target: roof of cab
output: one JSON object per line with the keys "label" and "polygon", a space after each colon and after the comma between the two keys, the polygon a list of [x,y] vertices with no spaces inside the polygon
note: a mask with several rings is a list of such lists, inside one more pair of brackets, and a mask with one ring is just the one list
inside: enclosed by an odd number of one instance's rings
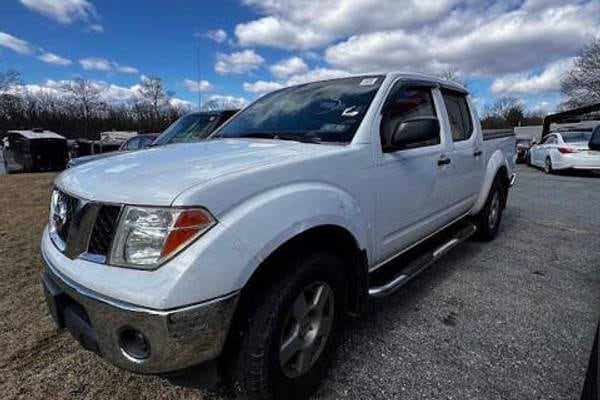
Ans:
{"label": "roof of cab", "polygon": [[29,139],[64,139],[66,138],[54,132],[46,130],[36,131],[38,130],[12,130],[8,133],[17,133]]}
{"label": "roof of cab", "polygon": [[[467,89],[461,85],[459,83],[443,79],[431,75],[396,71],[392,71],[390,72],[378,72],[354,74],[348,75],[315,80],[297,84],[299,85],[316,82],[322,82],[332,80],[348,78],[358,78],[363,77],[384,76],[393,79],[401,79],[409,81],[413,81],[416,83],[430,83],[432,86],[445,88],[450,90],[468,94]],[[289,85],[293,87],[298,85]]]}

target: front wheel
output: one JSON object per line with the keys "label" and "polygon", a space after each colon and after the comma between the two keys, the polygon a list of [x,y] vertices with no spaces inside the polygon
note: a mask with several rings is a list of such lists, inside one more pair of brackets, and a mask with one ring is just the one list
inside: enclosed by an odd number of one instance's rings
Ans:
{"label": "front wheel", "polygon": [[315,252],[306,256],[299,255],[277,263],[289,263],[288,268],[284,265],[275,266],[280,272],[275,274],[255,293],[238,329],[239,337],[225,371],[233,389],[239,397],[250,399],[303,399],[309,397],[319,386],[333,357],[346,312],[347,296],[347,283],[341,260],[330,252]]}
{"label": "front wheel", "polygon": [[552,162],[549,156],[545,159],[544,168],[544,172],[547,174],[552,174],[554,171],[552,166]]}
{"label": "front wheel", "polygon": [[484,241],[490,241],[496,237],[502,217],[503,207],[503,200],[506,195],[506,190],[501,180],[497,177],[493,183],[483,208],[477,215],[474,222],[477,228],[476,237]]}

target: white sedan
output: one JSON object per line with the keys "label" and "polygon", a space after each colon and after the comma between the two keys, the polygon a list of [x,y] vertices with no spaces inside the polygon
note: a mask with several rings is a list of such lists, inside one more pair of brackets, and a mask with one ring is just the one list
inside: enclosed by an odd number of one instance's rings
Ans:
{"label": "white sedan", "polygon": [[560,132],[552,133],[545,137],[542,142],[531,147],[529,154],[529,161],[531,165],[538,167],[543,168],[546,173],[551,173],[556,170],[574,169],[591,170],[600,170],[600,151],[589,149],[589,142],[593,132],[572,131],[570,132]]}

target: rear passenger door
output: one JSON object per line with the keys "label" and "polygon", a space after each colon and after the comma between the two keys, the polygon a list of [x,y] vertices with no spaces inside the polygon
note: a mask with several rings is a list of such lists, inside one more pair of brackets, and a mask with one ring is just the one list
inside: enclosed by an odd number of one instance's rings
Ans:
{"label": "rear passenger door", "polygon": [[476,120],[471,108],[466,94],[458,91],[441,89],[447,116],[447,128],[451,134],[452,140],[451,150],[449,152],[449,157],[451,161],[450,178],[445,183],[449,185],[443,193],[448,197],[444,202],[449,205],[448,218],[454,219],[469,211],[476,201],[479,192],[484,166],[483,144],[481,135],[477,135]]}

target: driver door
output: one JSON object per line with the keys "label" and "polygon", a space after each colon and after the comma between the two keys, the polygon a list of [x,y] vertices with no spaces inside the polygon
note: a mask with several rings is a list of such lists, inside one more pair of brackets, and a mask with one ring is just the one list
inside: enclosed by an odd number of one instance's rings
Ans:
{"label": "driver door", "polygon": [[389,145],[392,132],[404,121],[419,117],[439,117],[438,110],[443,110],[441,96],[438,89],[425,86],[407,86],[401,80],[392,90],[383,108],[380,127],[381,149],[379,153],[376,174],[377,197],[376,202],[376,230],[378,247],[377,258],[381,262],[443,226],[448,206],[448,197],[442,192],[449,186],[447,181],[451,178],[451,165],[447,162],[450,143],[442,123],[437,139],[424,142],[411,144],[409,148],[395,149]]}

